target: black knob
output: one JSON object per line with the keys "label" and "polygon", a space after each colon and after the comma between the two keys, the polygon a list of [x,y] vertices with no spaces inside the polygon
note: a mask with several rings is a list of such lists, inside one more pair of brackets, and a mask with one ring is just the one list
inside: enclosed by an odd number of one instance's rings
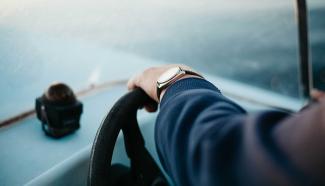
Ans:
{"label": "black knob", "polygon": [[56,83],[49,86],[49,87],[42,96],[36,99],[36,111],[38,119],[42,122],[42,128],[44,132],[48,135],[52,137],[61,137],[71,133],[77,130],[80,126],[80,120],[83,109],[82,102],[78,101],[74,93],[71,88],[67,85],[63,83]]}

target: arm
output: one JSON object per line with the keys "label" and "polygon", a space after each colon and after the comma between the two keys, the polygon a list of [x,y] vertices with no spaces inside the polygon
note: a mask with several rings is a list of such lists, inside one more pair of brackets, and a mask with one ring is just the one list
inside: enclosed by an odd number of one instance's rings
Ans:
{"label": "arm", "polygon": [[283,167],[272,166],[269,162],[274,161],[275,163],[280,155],[273,151],[271,157],[265,156],[270,154],[272,143],[270,131],[274,124],[282,120],[288,114],[280,112],[268,112],[262,113],[256,116],[250,116],[239,106],[222,95],[219,90],[210,83],[201,79],[184,79],[177,82],[168,89],[161,102],[159,114],[156,123],[155,136],[158,153],[164,167],[177,185],[215,185],[219,184],[226,185],[244,183],[247,185],[258,185],[260,179],[264,181],[263,176],[269,175],[269,183],[289,183],[288,178],[277,174]]}
{"label": "arm", "polygon": [[[304,185],[314,183],[323,183],[323,173],[322,158],[325,154],[321,142],[315,147],[316,140],[323,141],[323,131],[322,127],[325,123],[324,118],[320,119],[318,116],[324,113],[324,102],[298,115],[289,117],[287,113],[272,111],[268,111],[253,115],[249,115],[239,106],[222,95],[219,90],[210,83],[201,79],[186,78],[178,81],[169,87],[161,100],[160,109],[156,124],[155,134],[157,150],[161,161],[167,172],[177,185],[266,185]],[[153,68],[146,71],[141,75],[129,82],[129,88],[136,87],[141,87],[154,99],[158,101],[154,93],[155,81],[162,69]],[[306,153],[303,149],[314,143],[309,149],[310,153]],[[307,120],[302,120],[305,116],[309,116]],[[313,135],[317,132],[317,138]],[[312,156],[303,156],[307,154]]]}
{"label": "arm", "polygon": [[[215,176],[217,175],[221,177],[225,174],[226,169],[221,164],[227,164],[223,153],[228,153],[233,150],[231,146],[224,148],[226,145],[218,146],[224,143],[232,143],[231,140],[239,137],[236,131],[236,124],[242,122],[247,113],[239,106],[222,96],[219,90],[210,83],[204,80],[195,78],[191,78],[178,81],[168,89],[161,102],[159,115],[156,122],[155,135],[157,150],[164,167],[171,176],[177,185],[215,185],[217,180]],[[217,162],[222,159],[223,162]]]}

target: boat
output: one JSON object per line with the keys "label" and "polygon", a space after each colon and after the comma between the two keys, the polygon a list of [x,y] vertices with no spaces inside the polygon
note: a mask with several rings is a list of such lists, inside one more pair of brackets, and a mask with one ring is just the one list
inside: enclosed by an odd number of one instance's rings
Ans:
{"label": "boat", "polygon": [[[127,93],[126,82],[131,76],[149,67],[173,63],[184,63],[196,69],[221,90],[223,94],[237,102],[250,112],[256,112],[267,109],[274,109],[295,113],[311,101],[310,92],[312,88],[325,89],[325,28],[324,24],[325,4],[322,0],[315,0],[307,3],[303,0],[289,1],[249,0],[244,4],[239,0],[195,1],[174,0],[170,1],[119,1],[113,0],[105,2],[97,0],[89,1],[42,1],[33,0],[23,3],[17,0],[0,2],[0,84],[1,91],[0,108],[0,185],[6,186],[25,185],[88,185],[93,145],[102,122],[118,99]],[[83,112],[78,130],[61,138],[53,138],[45,134],[42,130],[41,122],[37,119],[34,107],[35,101],[54,82],[63,82],[69,85],[83,105]],[[137,117],[146,148],[156,164],[171,185],[171,181],[161,167],[155,147],[154,136],[154,124],[157,113],[151,114],[139,109]],[[121,132],[117,138],[111,162],[130,166],[130,161],[125,150],[123,135]]]}

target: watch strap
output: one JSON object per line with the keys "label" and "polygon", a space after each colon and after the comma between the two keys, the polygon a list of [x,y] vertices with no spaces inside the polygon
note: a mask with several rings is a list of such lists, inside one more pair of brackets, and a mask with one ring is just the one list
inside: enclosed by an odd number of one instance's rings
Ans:
{"label": "watch strap", "polygon": [[182,71],[185,72],[183,76],[178,76],[170,80],[166,85],[167,86],[164,86],[160,88],[157,85],[157,89],[156,89],[158,101],[160,101],[161,92],[167,88],[180,79],[186,75],[191,75],[196,76],[201,78],[205,78],[203,76],[196,72],[195,71],[183,69],[181,68]]}

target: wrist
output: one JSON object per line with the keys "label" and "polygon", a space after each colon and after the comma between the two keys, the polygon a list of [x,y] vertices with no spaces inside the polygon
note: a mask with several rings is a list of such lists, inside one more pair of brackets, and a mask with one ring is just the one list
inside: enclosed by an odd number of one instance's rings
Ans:
{"label": "wrist", "polygon": [[182,68],[181,66],[176,66],[168,69],[160,75],[161,76],[157,79],[156,94],[156,98],[159,103],[160,101],[162,96],[161,95],[162,91],[166,89],[177,81],[184,78],[184,77],[188,77],[190,75],[203,78],[200,74],[196,72],[186,68]]}
{"label": "wrist", "polygon": [[160,103],[163,98],[163,97],[170,86],[171,86],[175,83],[181,80],[189,78],[193,78],[204,79],[203,77],[195,75],[191,75],[187,74],[188,75],[185,75],[174,82],[168,87],[162,90],[160,94],[160,97],[158,97],[158,102]]}
{"label": "wrist", "polygon": [[194,95],[197,91],[201,92],[206,90],[216,92],[216,94],[220,94],[221,96],[221,92],[215,85],[203,78],[190,77],[190,78],[183,79],[176,82],[167,89],[164,94],[159,103],[159,108],[163,108],[166,105],[174,104],[172,103],[175,102],[170,100],[176,100],[181,98],[185,96],[188,98],[185,98],[190,100],[196,98],[192,96],[186,96],[189,95]]}

